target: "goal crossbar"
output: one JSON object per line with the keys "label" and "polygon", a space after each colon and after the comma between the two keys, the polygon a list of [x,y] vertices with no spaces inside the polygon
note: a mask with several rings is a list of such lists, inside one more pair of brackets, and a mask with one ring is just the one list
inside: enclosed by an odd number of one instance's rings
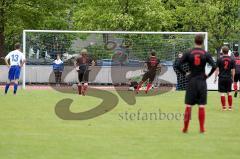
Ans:
{"label": "goal crossbar", "polygon": [[151,32],[137,31],[80,31],[64,30],[23,30],[23,32],[35,32],[52,33],[88,33],[105,34],[176,34],[187,35],[191,35],[202,34],[207,35],[208,32],[157,32],[159,31],[155,32]]}

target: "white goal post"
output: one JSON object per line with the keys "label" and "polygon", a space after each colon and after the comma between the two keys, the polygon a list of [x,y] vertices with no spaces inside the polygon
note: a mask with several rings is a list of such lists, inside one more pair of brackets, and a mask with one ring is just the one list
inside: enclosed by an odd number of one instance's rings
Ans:
{"label": "white goal post", "polygon": [[[204,43],[206,52],[208,49],[208,32],[150,32],[132,31],[79,31],[61,30],[23,30],[23,43],[22,41],[23,47],[23,53],[26,57],[26,39],[27,33],[67,33],[71,34],[78,33],[103,34],[153,34],[151,35],[155,34],[170,35],[194,35],[201,34],[205,36]],[[26,87],[26,64],[23,65],[22,88],[25,89]]]}

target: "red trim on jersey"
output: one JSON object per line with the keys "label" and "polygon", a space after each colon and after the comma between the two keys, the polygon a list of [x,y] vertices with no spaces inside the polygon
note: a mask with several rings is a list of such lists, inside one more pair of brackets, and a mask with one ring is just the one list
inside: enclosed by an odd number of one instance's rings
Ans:
{"label": "red trim on jersey", "polygon": [[192,49],[191,54],[198,54],[196,53],[204,54],[207,52],[203,50],[193,50]]}
{"label": "red trim on jersey", "polygon": [[223,57],[223,60],[231,61],[232,60],[228,57],[230,56],[226,57]]}

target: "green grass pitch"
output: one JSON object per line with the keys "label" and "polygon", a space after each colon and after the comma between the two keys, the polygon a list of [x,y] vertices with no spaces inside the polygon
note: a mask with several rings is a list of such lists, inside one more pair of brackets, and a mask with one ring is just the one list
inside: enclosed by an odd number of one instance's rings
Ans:
{"label": "green grass pitch", "polygon": [[133,114],[138,112],[145,113],[158,112],[160,108],[162,113],[183,113],[184,109],[183,98],[184,100],[184,92],[170,92],[160,95],[149,97],[137,97],[137,103],[132,106],[127,105],[123,100],[119,98],[119,103],[113,110],[93,119],[82,121],[71,121],[63,120],[57,117],[54,110],[56,103],[62,99],[68,97],[74,100],[71,107],[71,111],[76,112],[85,111],[94,107],[95,103],[101,103],[100,99],[87,96],[83,97],[77,95],[60,93],[53,90],[19,90],[18,95],[13,97],[12,92],[5,96],[1,94],[0,99],[0,159],[80,159],[154,159],[158,158],[167,159],[201,159],[205,158],[216,159],[239,159],[240,155],[240,114],[238,109],[240,102],[239,98],[234,99],[234,109],[231,113],[230,111],[222,112],[220,108],[220,102],[218,92],[208,92],[208,104],[206,110],[206,134],[199,134],[199,127],[197,113],[197,106],[193,108],[192,118],[188,135],[180,132],[183,123],[182,118],[179,120],[142,120],[132,120],[124,118],[125,113]]}

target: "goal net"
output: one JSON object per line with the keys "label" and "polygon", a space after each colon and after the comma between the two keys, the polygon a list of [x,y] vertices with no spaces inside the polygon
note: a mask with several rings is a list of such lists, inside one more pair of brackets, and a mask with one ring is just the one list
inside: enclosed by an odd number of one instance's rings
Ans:
{"label": "goal net", "polygon": [[[23,51],[27,58],[27,62],[23,69],[23,76],[22,80],[24,89],[26,83],[44,83],[48,82],[49,71],[51,73],[51,66],[58,53],[60,54],[66,68],[67,67],[73,67],[73,63],[75,59],[79,54],[82,49],[87,49],[90,57],[96,62],[96,67],[98,67],[106,70],[98,72],[97,77],[92,77],[96,83],[113,83],[109,74],[108,71],[110,67],[138,67],[143,69],[143,64],[147,57],[148,57],[151,50],[155,51],[163,66],[167,68],[167,72],[161,77],[173,84],[177,84],[177,88],[183,89],[186,82],[183,76],[179,77],[178,82],[173,68],[174,62],[177,58],[179,53],[184,52],[189,48],[193,47],[194,37],[197,34],[201,34],[205,36],[205,50],[207,50],[208,41],[206,32],[138,32],[116,31],[70,31],[48,30],[23,30]],[[63,82],[77,82],[76,74],[75,77],[69,77],[68,80],[63,80]],[[125,81],[118,78],[120,83]],[[116,79],[115,83],[118,82]]]}

